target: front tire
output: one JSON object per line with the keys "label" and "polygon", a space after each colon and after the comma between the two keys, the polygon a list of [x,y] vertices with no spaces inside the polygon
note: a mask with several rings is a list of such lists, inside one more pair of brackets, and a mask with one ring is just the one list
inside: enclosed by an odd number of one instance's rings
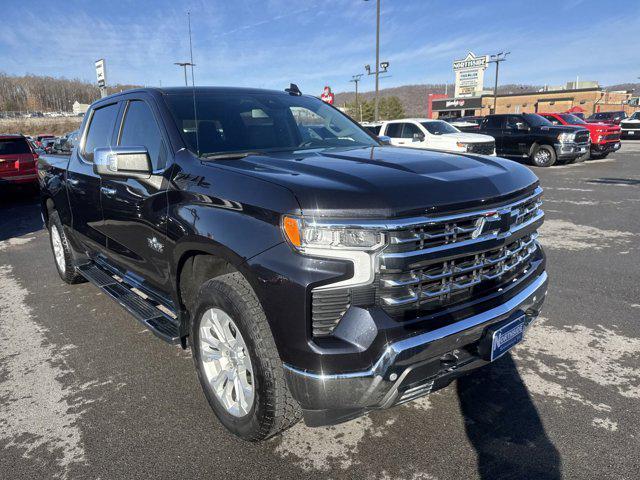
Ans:
{"label": "front tire", "polygon": [[86,281],[77,271],[73,263],[73,257],[70,245],[64,232],[63,226],[57,211],[52,211],[49,215],[49,220],[48,225],[50,236],[50,243],[52,250],[57,271],[61,279],[68,284],[76,284]]}
{"label": "front tire", "polygon": [[591,159],[597,160],[606,158],[608,156],[609,152],[605,152],[607,153],[593,154],[591,155]]}
{"label": "front tire", "polygon": [[534,151],[531,158],[533,165],[540,167],[550,167],[556,163],[556,153],[553,147],[546,145],[539,145]]}
{"label": "front tire", "polygon": [[238,271],[217,277],[204,283],[198,294],[191,329],[191,342],[192,354],[198,377],[208,402],[221,423],[234,434],[248,441],[260,441],[280,433],[298,422],[302,416],[300,407],[290,394],[286,385],[283,367],[267,319],[255,294],[245,278]]}

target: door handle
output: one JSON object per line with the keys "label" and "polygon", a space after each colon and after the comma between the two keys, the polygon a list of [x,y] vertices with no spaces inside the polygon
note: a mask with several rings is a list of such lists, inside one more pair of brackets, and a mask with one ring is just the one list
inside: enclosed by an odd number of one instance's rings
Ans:
{"label": "door handle", "polygon": [[116,189],[107,187],[101,187],[100,190],[103,194],[109,197],[113,197],[116,193]]}

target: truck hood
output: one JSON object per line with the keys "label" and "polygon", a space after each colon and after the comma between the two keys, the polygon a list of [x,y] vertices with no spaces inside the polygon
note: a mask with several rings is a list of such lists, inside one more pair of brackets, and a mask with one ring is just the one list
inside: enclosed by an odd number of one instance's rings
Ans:
{"label": "truck hood", "polygon": [[588,129],[582,126],[562,125],[554,125],[552,126],[545,126],[533,127],[542,131],[557,132],[558,134],[564,132],[572,133],[578,131]]}
{"label": "truck hood", "polygon": [[451,139],[451,142],[479,143],[489,142],[493,142],[494,138],[488,135],[471,133],[462,132],[458,133],[443,134],[435,138],[444,138]]}
{"label": "truck hood", "polygon": [[345,149],[326,149],[322,151],[301,151],[283,154],[256,155],[237,160],[211,161],[212,165],[221,166],[269,181],[287,188],[295,195],[304,214],[320,216],[366,218],[391,218],[462,209],[486,204],[533,189],[539,180],[529,169],[511,161],[500,158],[382,146]]}

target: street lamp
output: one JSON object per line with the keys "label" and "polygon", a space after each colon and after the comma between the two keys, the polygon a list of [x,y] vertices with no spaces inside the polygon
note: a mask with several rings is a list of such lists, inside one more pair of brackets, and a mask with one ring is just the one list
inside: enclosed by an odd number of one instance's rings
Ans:
{"label": "street lamp", "polygon": [[489,63],[495,63],[496,65],[495,79],[494,92],[494,98],[493,113],[496,114],[497,94],[499,67],[500,62],[506,61],[506,56],[510,54],[510,52],[501,52],[490,56]]}
{"label": "street lamp", "polygon": [[357,75],[353,75],[351,80],[349,81],[354,83],[355,85],[355,99],[356,111],[359,112],[360,120],[361,123],[362,121],[362,113],[359,107],[358,96],[358,84],[363,74],[355,74]]}
{"label": "street lamp", "polygon": [[193,63],[189,62],[174,62],[174,65],[180,66],[184,68],[184,74],[185,82],[185,86],[188,86],[187,77],[187,67],[189,66],[194,67],[192,66],[197,66]]}

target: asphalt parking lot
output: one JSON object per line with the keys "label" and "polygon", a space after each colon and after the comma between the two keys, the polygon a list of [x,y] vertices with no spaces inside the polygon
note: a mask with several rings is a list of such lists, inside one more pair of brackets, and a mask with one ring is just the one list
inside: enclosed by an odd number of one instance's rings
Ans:
{"label": "asphalt parking lot", "polygon": [[546,222],[540,238],[548,253],[550,289],[543,315],[512,354],[430,396],[332,428],[308,429],[303,423],[264,444],[248,444],[236,439],[219,425],[201,392],[189,353],[160,342],[117,305],[88,283],[69,287],[58,278],[34,197],[27,195],[0,195],[0,478],[249,478],[484,479],[509,478],[636,479],[640,470],[640,143],[624,142],[622,150],[604,160],[536,170],[545,189]]}

